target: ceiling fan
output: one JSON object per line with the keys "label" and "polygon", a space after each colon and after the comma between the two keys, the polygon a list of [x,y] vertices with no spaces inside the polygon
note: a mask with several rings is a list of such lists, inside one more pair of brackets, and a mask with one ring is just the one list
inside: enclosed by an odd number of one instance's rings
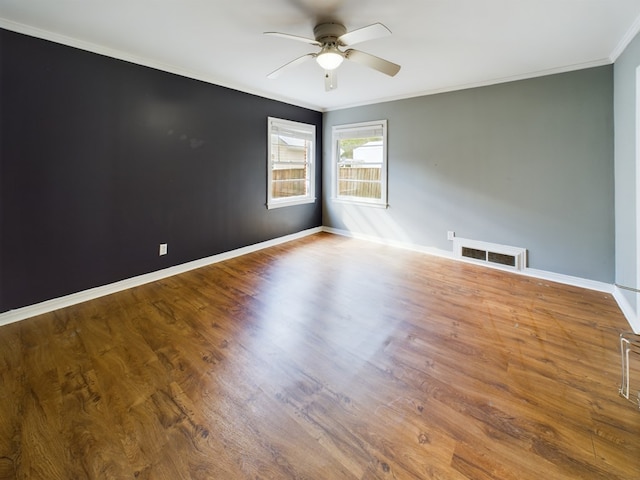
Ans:
{"label": "ceiling fan", "polygon": [[335,71],[345,58],[374,69],[389,76],[396,76],[401,66],[379,57],[352,48],[342,51],[339,47],[349,47],[355,44],[390,35],[391,31],[381,23],[377,23],[348,32],[343,24],[329,22],[317,24],[314,30],[314,39],[278,32],[263,32],[267,35],[276,36],[303,42],[320,47],[320,52],[306,54],[284,65],[270,73],[267,77],[271,79],[276,78],[285,71],[302,63],[311,58],[315,58],[317,62],[325,71],[325,90],[330,91],[337,88],[337,77]]}

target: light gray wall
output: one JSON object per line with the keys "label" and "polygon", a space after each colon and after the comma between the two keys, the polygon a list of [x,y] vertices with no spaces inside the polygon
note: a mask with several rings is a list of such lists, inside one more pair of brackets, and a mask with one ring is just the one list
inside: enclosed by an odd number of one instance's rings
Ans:
{"label": "light gray wall", "polygon": [[[636,209],[638,190],[637,192],[636,135],[638,128],[636,121],[636,70],[640,65],[640,35],[636,37],[614,64],[615,148],[615,190],[616,246],[616,283],[638,289],[638,251],[640,247],[637,232],[638,213]],[[623,289],[620,294],[624,296],[630,304],[638,317],[637,295]]]}
{"label": "light gray wall", "polygon": [[[452,230],[461,237],[527,248],[529,253],[529,267],[609,283],[614,280],[613,82],[613,66],[596,68],[485,87],[328,112],[324,118],[324,184],[325,198],[323,224],[327,226],[443,250],[452,250],[445,232]],[[331,126],[378,119],[388,119],[389,209],[339,204],[331,200]]]}

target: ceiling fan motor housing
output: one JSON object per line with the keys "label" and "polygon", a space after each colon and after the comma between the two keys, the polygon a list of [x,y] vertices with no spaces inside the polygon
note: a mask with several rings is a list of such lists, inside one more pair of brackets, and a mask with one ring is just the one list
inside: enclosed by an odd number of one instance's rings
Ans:
{"label": "ceiling fan motor housing", "polygon": [[346,33],[346,29],[344,25],[337,23],[323,23],[317,25],[314,29],[314,35],[316,40],[322,44],[332,44],[330,43],[338,44],[338,38]]}

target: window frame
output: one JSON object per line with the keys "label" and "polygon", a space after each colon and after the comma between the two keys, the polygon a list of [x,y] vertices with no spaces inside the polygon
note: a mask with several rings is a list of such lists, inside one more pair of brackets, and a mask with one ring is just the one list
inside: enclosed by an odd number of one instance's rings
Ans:
{"label": "window frame", "polygon": [[[353,204],[383,208],[388,208],[388,158],[387,151],[388,147],[387,138],[387,119],[338,125],[332,126],[332,200],[335,202]],[[351,131],[372,130],[382,128],[382,153],[383,157],[380,175],[381,194],[380,198],[371,198],[355,196],[339,195],[339,177],[338,173],[340,160],[340,151],[339,140],[344,138],[342,135]]]}
{"label": "window frame", "polygon": [[[266,208],[271,209],[289,206],[313,203],[316,201],[315,191],[316,165],[316,148],[317,144],[316,129],[316,125],[273,117],[268,117],[267,140],[267,197]],[[286,197],[273,197],[273,179],[274,163],[282,163],[274,161],[272,154],[273,143],[272,138],[274,127],[279,127],[286,131],[293,132],[298,131],[303,133],[300,138],[304,140],[310,140],[310,145],[307,149],[307,174],[304,180],[308,185],[306,194]]]}

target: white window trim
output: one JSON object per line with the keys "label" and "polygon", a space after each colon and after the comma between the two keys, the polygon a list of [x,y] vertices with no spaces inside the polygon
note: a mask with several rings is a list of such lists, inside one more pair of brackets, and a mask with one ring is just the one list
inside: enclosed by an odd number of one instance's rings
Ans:
{"label": "white window trim", "polygon": [[[387,137],[387,119],[349,124],[337,125],[332,127],[332,202],[358,205],[381,208],[388,208],[388,186]],[[352,130],[359,130],[374,126],[382,126],[383,148],[383,164],[381,170],[381,199],[369,199],[360,197],[338,196],[338,161],[339,159],[338,134]]]}
{"label": "white window trim", "polygon": [[[312,203],[316,202],[315,191],[315,175],[316,171],[315,160],[315,152],[317,144],[316,129],[315,125],[298,122],[268,116],[267,145],[267,201],[266,205],[268,209]],[[272,155],[272,143],[271,138],[273,124],[288,128],[305,131],[311,134],[313,141],[308,157],[309,171],[309,188],[307,194],[293,197],[279,198],[273,198],[272,184],[273,180]]]}

